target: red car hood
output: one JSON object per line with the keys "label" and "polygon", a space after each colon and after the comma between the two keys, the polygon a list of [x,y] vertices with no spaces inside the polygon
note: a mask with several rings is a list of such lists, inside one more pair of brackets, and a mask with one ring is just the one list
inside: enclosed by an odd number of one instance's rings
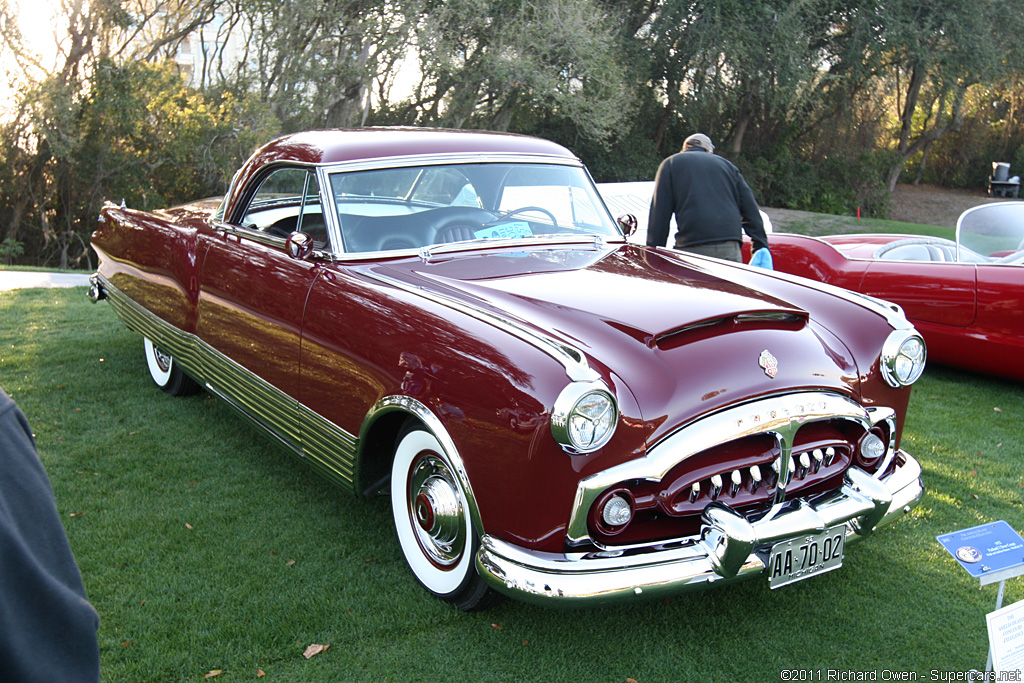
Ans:
{"label": "red car hood", "polygon": [[[777,284],[775,280],[743,268],[629,246],[613,247],[489,250],[441,256],[428,260],[401,260],[374,269],[381,274],[499,312],[554,336],[586,353],[592,365],[620,378],[635,396],[646,419],[664,423],[666,429],[715,408],[774,392],[823,387],[848,393],[855,390],[857,371],[850,352],[830,333],[811,320],[804,309],[759,290]],[[759,361],[764,350],[777,360],[778,372],[774,376]]]}

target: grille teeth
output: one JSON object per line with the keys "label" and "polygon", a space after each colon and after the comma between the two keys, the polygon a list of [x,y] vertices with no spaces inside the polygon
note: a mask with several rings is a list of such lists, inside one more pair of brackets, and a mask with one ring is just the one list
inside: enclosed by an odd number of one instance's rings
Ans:
{"label": "grille teeth", "polygon": [[735,497],[739,491],[742,485],[742,476],[739,470],[733,470],[731,477],[730,496]]}
{"label": "grille teeth", "polygon": [[811,464],[812,472],[817,473],[820,469],[823,463],[824,455],[821,449],[815,449],[812,454],[813,460]]}
{"label": "grille teeth", "polygon": [[762,476],[760,468],[758,465],[754,465],[749,468],[750,480],[749,489],[751,493],[756,492],[760,485],[762,480]]}
{"label": "grille teeth", "polygon": [[723,482],[721,475],[715,474],[710,478],[711,486],[711,496],[712,500],[717,500],[722,490]]}
{"label": "grille teeth", "polygon": [[[709,500],[718,500],[722,498],[736,498],[742,490],[754,494],[763,486],[766,490],[779,486],[781,463],[781,457],[771,462],[770,466],[754,465],[746,469],[738,468],[726,473],[715,474],[705,480],[692,483],[689,488],[688,497],[690,503],[696,503],[704,492]],[[833,446],[795,454],[790,458],[787,476],[783,483],[788,484],[795,479],[802,480],[827,468],[837,462],[838,451]]]}

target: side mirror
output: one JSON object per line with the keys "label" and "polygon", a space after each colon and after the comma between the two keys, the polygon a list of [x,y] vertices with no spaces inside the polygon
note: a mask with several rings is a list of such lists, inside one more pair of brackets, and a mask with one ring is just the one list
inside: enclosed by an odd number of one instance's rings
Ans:
{"label": "side mirror", "polygon": [[625,236],[628,237],[632,235],[637,231],[638,225],[637,218],[632,214],[623,214],[618,217],[617,221]]}
{"label": "side mirror", "polygon": [[299,260],[305,260],[309,258],[312,253],[314,248],[313,239],[308,233],[302,232],[291,232],[287,238],[286,243],[287,251],[290,257]]}

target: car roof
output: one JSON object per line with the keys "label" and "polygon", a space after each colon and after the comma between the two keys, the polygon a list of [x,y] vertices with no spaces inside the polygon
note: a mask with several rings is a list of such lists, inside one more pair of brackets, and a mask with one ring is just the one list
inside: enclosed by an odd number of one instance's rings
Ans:
{"label": "car roof", "polygon": [[563,146],[544,139],[508,133],[473,130],[455,130],[408,127],[317,130],[294,133],[273,140],[254,152],[236,174],[223,207],[225,215],[231,215],[239,205],[240,195],[254,178],[270,165],[295,163],[300,164],[328,165],[406,157],[480,156],[482,162],[489,156],[515,156],[544,158],[579,164],[579,159]]}
{"label": "car roof", "polygon": [[540,155],[576,159],[575,155],[560,145],[543,139],[513,134],[471,130],[451,130],[403,127],[399,128],[369,128],[349,130],[319,130],[296,133],[273,140],[255,153],[261,164],[285,161],[319,164],[329,164],[390,157],[447,154],[513,154]]}

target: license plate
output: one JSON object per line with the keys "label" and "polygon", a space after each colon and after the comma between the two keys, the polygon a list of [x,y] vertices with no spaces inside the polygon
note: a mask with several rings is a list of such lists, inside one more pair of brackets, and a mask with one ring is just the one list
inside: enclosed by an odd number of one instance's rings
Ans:
{"label": "license plate", "polygon": [[807,535],[774,544],[769,559],[769,584],[771,589],[779,587],[839,568],[842,564],[846,533],[844,524],[829,529],[821,533]]}

